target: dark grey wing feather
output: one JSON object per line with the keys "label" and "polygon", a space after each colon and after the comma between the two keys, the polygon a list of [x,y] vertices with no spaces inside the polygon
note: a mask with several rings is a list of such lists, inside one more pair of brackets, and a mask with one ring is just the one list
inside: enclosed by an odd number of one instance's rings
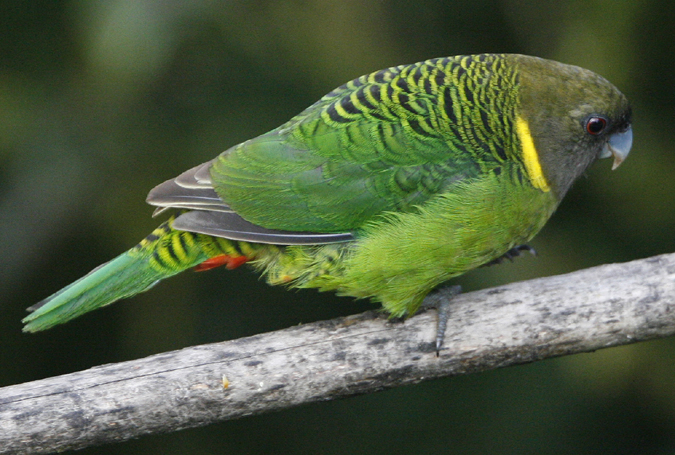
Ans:
{"label": "dark grey wing feather", "polygon": [[266,229],[246,221],[221,200],[213,188],[209,171],[212,162],[207,162],[193,168],[153,188],[146,199],[148,203],[158,207],[153,214],[154,217],[168,209],[183,209],[192,210],[177,217],[172,224],[175,229],[226,238],[233,240],[282,245],[312,245],[350,241],[355,239],[351,233],[330,233],[296,232]]}
{"label": "dark grey wing feather", "polygon": [[232,212],[231,208],[221,200],[211,185],[210,177],[208,172],[211,162],[206,162],[183,173],[174,179],[169,180],[153,188],[148,195],[146,201],[151,205],[161,207],[152,215],[155,216],[169,208],[219,211]]}
{"label": "dark grey wing feather", "polygon": [[210,161],[199,165],[184,172],[174,179],[177,184],[186,188],[207,188],[212,189],[212,183],[210,173],[209,171],[214,160]]}
{"label": "dark grey wing feather", "polygon": [[350,233],[318,233],[285,231],[266,229],[248,222],[233,212],[191,211],[178,216],[174,221],[172,226],[176,229],[227,238],[232,240],[281,245],[311,245],[351,241],[355,237]]}

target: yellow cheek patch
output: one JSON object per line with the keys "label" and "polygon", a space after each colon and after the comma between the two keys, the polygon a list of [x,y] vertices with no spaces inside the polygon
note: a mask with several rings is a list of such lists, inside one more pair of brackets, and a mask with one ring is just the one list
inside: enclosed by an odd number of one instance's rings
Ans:
{"label": "yellow cheek patch", "polygon": [[523,159],[527,174],[533,186],[538,189],[544,192],[551,191],[546,179],[543,174],[538,153],[534,145],[533,139],[531,135],[528,123],[518,115],[516,122],[516,130],[521,143]]}

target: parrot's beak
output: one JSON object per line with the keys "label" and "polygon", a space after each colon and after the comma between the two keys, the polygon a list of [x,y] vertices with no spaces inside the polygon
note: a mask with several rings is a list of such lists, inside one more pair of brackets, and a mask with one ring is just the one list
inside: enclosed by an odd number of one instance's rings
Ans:
{"label": "parrot's beak", "polygon": [[629,127],[624,131],[616,132],[610,136],[601,153],[599,158],[607,158],[613,155],[614,161],[612,168],[613,171],[625,160],[629,153],[632,145],[632,140],[633,136],[631,127]]}

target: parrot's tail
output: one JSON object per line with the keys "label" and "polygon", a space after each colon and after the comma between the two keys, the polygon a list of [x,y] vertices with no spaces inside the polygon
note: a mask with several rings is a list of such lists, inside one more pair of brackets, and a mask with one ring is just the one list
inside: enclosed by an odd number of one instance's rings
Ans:
{"label": "parrot's tail", "polygon": [[65,322],[100,307],[108,305],[120,299],[129,297],[147,290],[159,281],[174,275],[192,267],[202,264],[198,270],[204,270],[220,265],[227,265],[231,269],[233,262],[244,263],[248,258],[239,254],[235,262],[231,256],[234,242],[194,233],[174,230],[171,226],[173,218],[160,226],[135,247],[112,260],[96,268],[83,277],[28,309],[32,313],[23,319],[25,332],[34,332],[44,330]]}

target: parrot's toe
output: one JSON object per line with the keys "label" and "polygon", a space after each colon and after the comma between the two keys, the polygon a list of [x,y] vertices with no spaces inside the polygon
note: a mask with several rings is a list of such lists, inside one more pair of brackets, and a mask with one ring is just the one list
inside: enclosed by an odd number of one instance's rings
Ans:
{"label": "parrot's toe", "polygon": [[537,256],[537,253],[535,249],[529,245],[524,244],[513,247],[501,256],[483,265],[484,267],[503,263],[506,259],[513,263],[513,258],[521,256],[521,252],[527,252],[533,255],[533,256]]}
{"label": "parrot's toe", "polygon": [[444,286],[434,290],[425,297],[421,306],[425,309],[433,308],[437,310],[438,314],[436,337],[436,353],[438,357],[443,343],[448,320],[450,315],[450,305],[452,301],[452,297],[461,293],[462,289],[460,285],[452,285],[450,286]]}

